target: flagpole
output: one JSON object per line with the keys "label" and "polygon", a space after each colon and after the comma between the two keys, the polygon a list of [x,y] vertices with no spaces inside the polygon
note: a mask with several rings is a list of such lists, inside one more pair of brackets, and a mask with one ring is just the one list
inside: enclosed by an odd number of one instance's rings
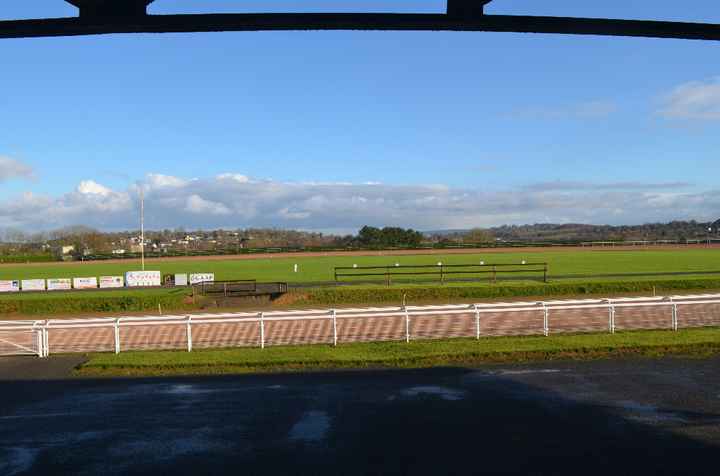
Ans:
{"label": "flagpole", "polygon": [[140,215],[141,233],[141,263],[142,271],[145,271],[145,245],[144,222],[144,190],[141,185],[140,192],[140,205],[141,211]]}

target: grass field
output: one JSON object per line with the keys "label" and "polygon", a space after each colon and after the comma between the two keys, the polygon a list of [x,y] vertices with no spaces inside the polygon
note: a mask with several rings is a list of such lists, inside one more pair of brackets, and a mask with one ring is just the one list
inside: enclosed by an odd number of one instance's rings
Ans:
{"label": "grass field", "polygon": [[[492,284],[487,280],[475,282],[456,282],[442,286],[432,282],[397,282],[388,289],[380,278],[376,285],[357,285],[350,287],[330,286],[296,290],[271,305],[289,307],[363,305],[399,305],[406,298],[408,303],[419,304],[480,301],[485,299],[519,297],[557,297],[688,292],[711,292],[720,288],[720,275],[685,274],[675,277],[671,273],[699,273],[720,271],[720,248],[708,249],[614,251],[586,250],[503,252],[468,254],[377,256],[335,256],[247,259],[186,259],[150,261],[147,268],[165,273],[192,272],[214,272],[217,280],[254,279],[261,281],[286,281],[292,283],[319,283],[332,281],[334,266],[408,265],[433,264],[441,261],[446,264],[491,263],[548,262],[550,269],[550,282],[514,280]],[[202,300],[188,301],[186,288],[173,289],[38,293],[0,293],[0,319],[15,319],[24,316],[44,316],[111,313],[155,312],[159,307],[168,312],[192,310],[204,305]],[[59,263],[24,265],[0,265],[0,279],[19,279],[117,275],[139,268],[135,262],[90,262],[86,263]],[[299,264],[299,273],[293,273],[293,264]],[[634,273],[649,273],[644,276],[630,276]]]}
{"label": "grass field", "polygon": [[[261,281],[277,281],[306,283],[333,281],[333,267],[340,266],[384,266],[399,263],[403,265],[431,265],[441,261],[446,264],[491,263],[519,263],[523,260],[549,263],[550,276],[585,275],[638,273],[678,273],[720,271],[720,249],[611,251],[559,251],[517,252],[456,255],[353,256],[307,257],[247,260],[240,260],[229,257],[223,260],[165,260],[148,263],[147,269],[158,270],[168,274],[175,273],[214,272],[217,280],[254,279]],[[59,278],[110,275],[121,275],[125,272],[139,269],[139,262],[112,263],[96,262],[79,263],[55,263],[28,265],[0,265],[0,279]],[[299,272],[293,273],[293,264],[299,264]]]}
{"label": "grass field", "polygon": [[91,354],[87,362],[76,372],[80,375],[95,376],[145,376],[284,372],[346,368],[416,368],[458,365],[468,365],[492,362],[519,362],[566,359],[592,359],[635,356],[658,357],[669,355],[700,356],[716,355],[720,350],[720,329],[710,328],[677,331],[645,331],[610,334],[597,334],[543,337],[486,338],[481,340],[461,339],[404,343],[372,343],[348,344],[335,347],[321,345],[292,347],[248,348],[186,352],[173,351],[155,352],[133,352],[118,354]]}

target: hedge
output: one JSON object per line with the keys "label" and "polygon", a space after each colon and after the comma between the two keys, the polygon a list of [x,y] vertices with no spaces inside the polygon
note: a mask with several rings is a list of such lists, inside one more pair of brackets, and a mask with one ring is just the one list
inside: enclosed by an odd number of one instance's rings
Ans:
{"label": "hedge", "polygon": [[187,302],[185,295],[145,295],[127,296],[119,295],[110,297],[106,296],[88,297],[68,296],[29,300],[15,299],[0,300],[0,315],[14,314],[27,315],[41,315],[112,312],[140,312],[157,310],[159,305],[164,310],[173,311],[197,309],[197,306]]}
{"label": "hedge", "polygon": [[414,302],[501,298],[510,297],[531,297],[640,293],[650,293],[654,291],[658,293],[720,289],[720,279],[689,279],[687,280],[631,281],[543,284],[516,286],[458,286],[367,288],[326,288],[305,290],[297,292],[295,298],[290,300],[297,304],[331,305],[375,303],[402,303],[404,296],[408,303]]}

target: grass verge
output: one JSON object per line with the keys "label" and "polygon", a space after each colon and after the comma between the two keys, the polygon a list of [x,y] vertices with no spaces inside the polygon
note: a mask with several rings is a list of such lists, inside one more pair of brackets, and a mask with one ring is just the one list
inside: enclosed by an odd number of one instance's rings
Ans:
{"label": "grass verge", "polygon": [[335,369],[394,368],[421,368],[441,366],[559,360],[585,360],[620,357],[658,357],[673,355],[705,357],[720,354],[720,327],[677,331],[644,331],[609,334],[593,334],[540,337],[513,337],[441,340],[433,341],[346,344],[335,347],[322,345],[266,348],[244,348],[195,351],[191,353],[178,351],[134,352],[118,354],[91,354],[88,361],[75,371],[78,376],[163,376],[290,372]]}
{"label": "grass verge", "polygon": [[493,285],[473,285],[366,287],[335,287],[301,290],[295,291],[281,298],[288,305],[322,305],[329,306],[347,304],[402,304],[404,295],[408,303],[420,303],[443,302],[474,299],[491,299],[511,297],[551,297],[645,293],[668,293],[684,291],[701,292],[720,289],[720,279],[688,279],[667,280],[637,280],[591,281],[564,283],[503,284]]}
{"label": "grass verge", "polygon": [[20,294],[0,297],[0,318],[16,315],[29,316],[49,316],[61,314],[136,312],[153,311],[157,310],[158,306],[167,311],[193,310],[198,308],[188,298],[187,290],[181,289],[154,289],[140,290],[85,291]]}

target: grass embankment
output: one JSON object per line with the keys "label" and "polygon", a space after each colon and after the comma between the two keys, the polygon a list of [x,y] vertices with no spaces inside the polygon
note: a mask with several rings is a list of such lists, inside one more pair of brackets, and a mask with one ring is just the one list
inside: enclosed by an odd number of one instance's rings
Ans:
{"label": "grass embankment", "polygon": [[688,279],[663,280],[599,281],[521,284],[512,283],[492,285],[483,284],[467,285],[368,287],[333,287],[296,291],[282,298],[279,302],[291,305],[323,305],[328,306],[348,304],[401,304],[404,296],[407,304],[415,304],[465,301],[469,300],[523,297],[561,297],[591,295],[610,295],[644,293],[702,292],[720,289],[720,279],[686,278]]}
{"label": "grass embankment", "polygon": [[80,376],[152,376],[197,375],[285,372],[338,369],[396,368],[424,368],[428,367],[557,360],[584,360],[619,357],[659,357],[671,355],[706,357],[720,353],[720,329],[708,328],[677,331],[645,331],[611,334],[600,334],[536,337],[484,338],[480,340],[464,339],[433,341],[345,344],[335,347],[322,345],[293,347],[249,348],[195,351],[191,353],[176,351],[154,352],[133,352],[118,354],[92,354],[87,362],[75,371]]}
{"label": "grass embankment", "polygon": [[85,313],[112,313],[157,311],[159,306],[165,311],[193,310],[198,308],[187,296],[187,289],[152,289],[143,290],[60,292],[7,295],[0,297],[0,318],[13,318],[13,316],[46,316]]}

